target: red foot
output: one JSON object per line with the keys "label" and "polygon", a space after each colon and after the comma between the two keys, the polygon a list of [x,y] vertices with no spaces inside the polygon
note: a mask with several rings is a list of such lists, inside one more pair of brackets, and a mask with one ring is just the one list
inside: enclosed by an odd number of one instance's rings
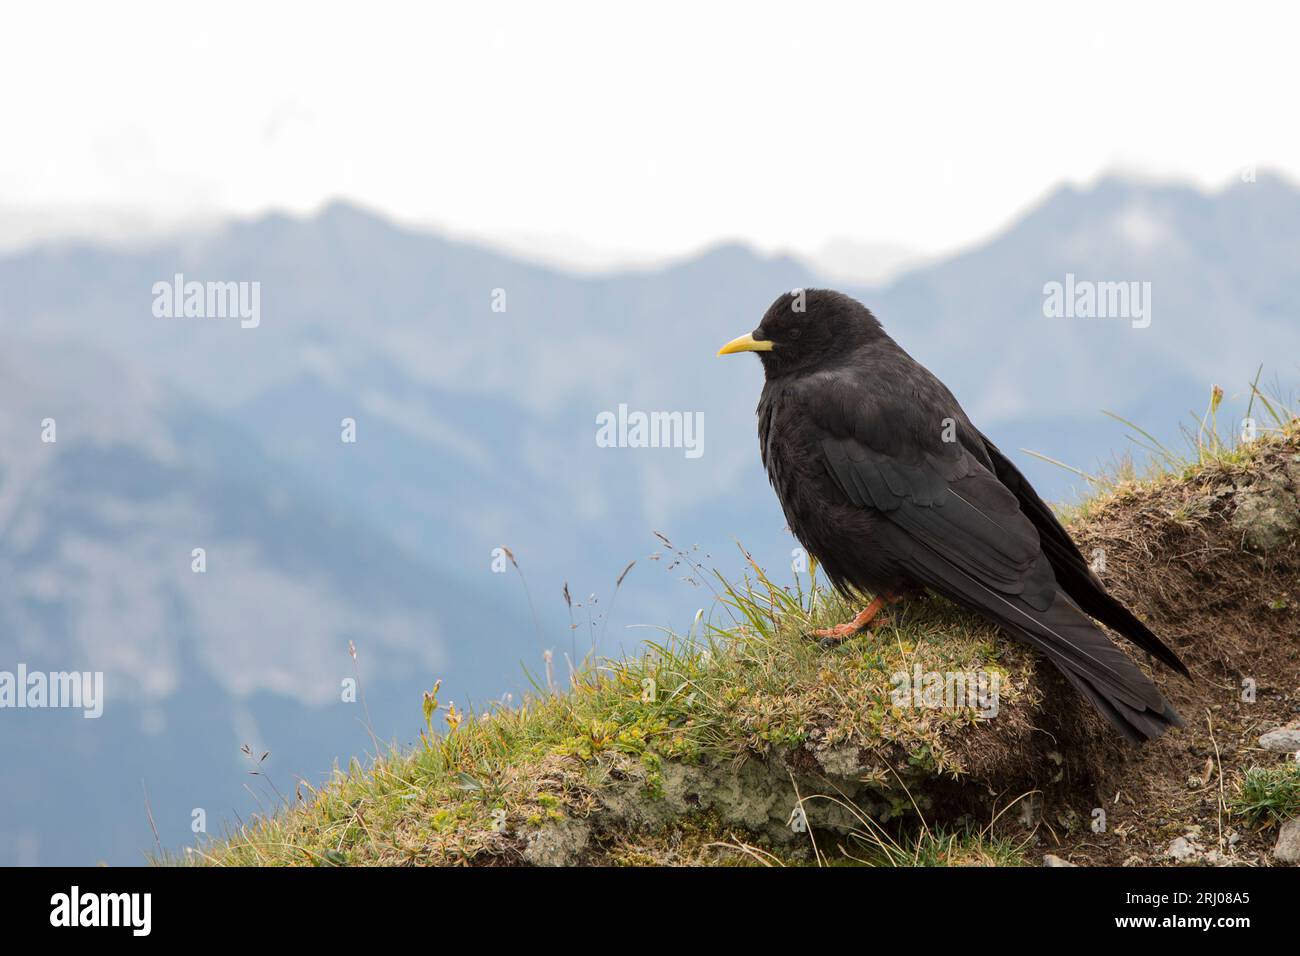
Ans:
{"label": "red foot", "polygon": [[877,597],[862,611],[852,621],[829,628],[811,630],[810,636],[837,643],[841,642],[865,629],[884,625],[890,622],[888,616],[881,613],[886,604],[900,600],[895,594],[882,597]]}

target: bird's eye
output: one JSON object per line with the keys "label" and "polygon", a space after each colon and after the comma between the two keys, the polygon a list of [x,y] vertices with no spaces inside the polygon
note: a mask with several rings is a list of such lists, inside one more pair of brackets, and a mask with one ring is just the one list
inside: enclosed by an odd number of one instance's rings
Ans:
{"label": "bird's eye", "polygon": [[787,336],[790,340],[798,340],[802,333],[802,329],[799,327],[794,327],[788,331]]}

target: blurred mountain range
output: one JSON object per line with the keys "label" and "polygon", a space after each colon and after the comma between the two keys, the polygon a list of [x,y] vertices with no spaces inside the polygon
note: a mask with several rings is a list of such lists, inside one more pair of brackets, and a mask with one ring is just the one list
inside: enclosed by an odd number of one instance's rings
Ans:
{"label": "blurred mountain range", "polygon": [[[0,790],[0,863],[132,863],[154,845],[144,794],[164,847],[189,843],[196,808],[214,829],[292,792],[295,774],[317,782],[333,761],[373,750],[372,738],[410,742],[421,725],[420,694],[443,678],[442,701],[482,704],[528,687],[522,664],[544,682],[543,652],[553,651],[555,680],[564,680],[568,658],[635,648],[652,627],[684,628],[713,598],[700,567],[739,572],[738,540],[769,568],[786,569],[794,546],[758,462],[753,412],[762,378],[757,361],[714,359],[720,343],[752,328],[780,291],[828,283],[801,261],[727,244],[664,268],[579,277],[404,227],[343,202],[305,220],[276,214],[147,244],[44,243],[0,257],[0,669],[104,670],[106,714],[96,721],[68,711],[0,711],[6,782]],[[1087,470],[1127,441],[1104,407],[1167,438],[1218,382],[1240,397],[1261,363],[1284,391],[1300,380],[1300,191],[1264,174],[1216,193],[1108,178],[1085,190],[1064,186],[988,242],[871,288],[845,288],[868,304],[901,344],[948,383],[973,417],[1052,498],[1071,494],[1073,476],[1016,451],[1027,447]],[[1044,285],[1070,276],[1093,282],[1150,282],[1150,322],[1044,316]],[[186,281],[259,283],[261,321],[247,329],[235,318],[155,317],[154,284]],[[703,414],[703,456],[678,448],[599,447],[596,417],[620,409]],[[352,641],[366,702],[344,702],[340,687],[353,674]],[[687,554],[682,561],[653,534],[658,530]],[[192,571],[193,549],[204,548],[206,571]],[[43,422],[53,419],[58,440],[42,442]],[[637,563],[616,593],[613,580],[634,559]]]}

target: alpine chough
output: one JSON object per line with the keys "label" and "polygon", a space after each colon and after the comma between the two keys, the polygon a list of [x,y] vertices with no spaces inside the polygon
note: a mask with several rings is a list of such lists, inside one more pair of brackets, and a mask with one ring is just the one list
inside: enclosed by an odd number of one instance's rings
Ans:
{"label": "alpine chough", "polygon": [[955,398],[939,380],[898,346],[864,305],[835,291],[809,289],[783,294],[768,309],[757,329],[726,344],[718,354],[757,351],[766,376],[757,411],[761,457],[791,530],[845,596],[870,594],[875,598],[851,623],[814,633],[837,641],[879,622],[883,606],[926,588],[977,612],[1046,655],[1066,677],[1130,742],[1151,740],[1182,720],[1147,676],[1093,623],[1095,618],[1186,676],[1182,660],[1103,587],[1064,527],[1010,460],[972,424]]}

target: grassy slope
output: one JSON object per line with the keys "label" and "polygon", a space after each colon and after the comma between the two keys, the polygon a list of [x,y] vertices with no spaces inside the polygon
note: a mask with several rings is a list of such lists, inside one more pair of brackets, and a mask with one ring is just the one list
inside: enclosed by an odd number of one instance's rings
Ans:
{"label": "grassy slope", "polygon": [[[897,611],[887,625],[828,650],[804,637],[809,628],[845,620],[854,611],[807,579],[782,589],[755,566],[752,577],[734,587],[719,581],[720,623],[648,648],[641,657],[602,663],[581,673],[567,692],[538,693],[521,707],[462,715],[425,701],[431,730],[414,750],[352,767],[296,805],[195,850],[194,859],[220,865],[829,862],[1014,864],[1025,856],[1037,863],[1031,800],[1090,786],[1117,760],[1114,742],[1042,663],[989,626],[936,599],[921,599]],[[1076,534],[1109,529],[1131,502],[1247,473],[1261,461],[1300,455],[1293,433],[1233,449],[1221,448],[1151,479],[1120,481],[1072,515]],[[926,672],[983,670],[1003,678],[997,718],[982,721],[970,707],[903,708],[890,700],[891,674],[919,665]],[[1173,520],[1195,523],[1197,495],[1185,495],[1190,511]],[[801,806],[811,832],[790,821]]]}
{"label": "grassy slope", "polygon": [[[725,600],[751,617],[728,631],[651,646],[641,657],[604,663],[581,674],[568,692],[538,695],[523,706],[479,715],[453,715],[454,729],[427,736],[412,753],[393,753],[366,769],[356,766],[306,803],[204,851],[211,860],[229,864],[350,862],[439,863],[515,855],[531,830],[594,810],[600,790],[614,781],[633,780],[648,802],[662,798],[664,763],[707,766],[815,741],[822,747],[867,740],[901,749],[914,765],[934,774],[959,774],[961,765],[946,739],[951,730],[976,721],[972,709],[919,711],[889,706],[890,674],[918,663],[935,672],[977,667],[1025,671],[1027,656],[1005,662],[994,628],[933,601],[914,608],[871,634],[828,652],[804,636],[808,628],[845,619],[853,613],[837,600],[827,600],[809,615],[806,600],[773,615],[762,587],[725,593]],[[777,602],[797,601],[777,590]]]}

